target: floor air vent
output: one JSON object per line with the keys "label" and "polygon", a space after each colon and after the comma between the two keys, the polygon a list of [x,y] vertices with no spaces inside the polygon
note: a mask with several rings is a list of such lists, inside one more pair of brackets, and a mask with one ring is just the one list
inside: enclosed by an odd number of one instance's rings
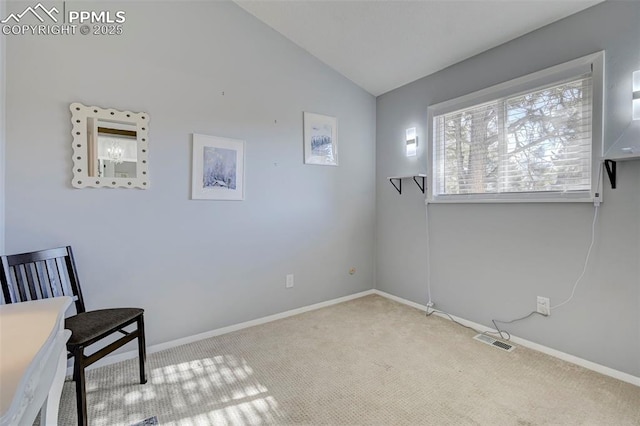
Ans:
{"label": "floor air vent", "polygon": [[505,351],[512,352],[515,348],[515,346],[510,344],[493,338],[487,335],[483,334],[479,334],[473,337],[475,339],[486,344],[496,347]]}

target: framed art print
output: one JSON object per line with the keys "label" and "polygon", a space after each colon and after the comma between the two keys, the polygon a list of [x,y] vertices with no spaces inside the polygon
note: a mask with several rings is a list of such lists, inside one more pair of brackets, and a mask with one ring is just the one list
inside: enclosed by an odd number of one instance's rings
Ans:
{"label": "framed art print", "polygon": [[192,199],[221,200],[244,200],[244,152],[245,142],[241,140],[212,136],[193,134],[192,193]]}
{"label": "framed art print", "polygon": [[304,141],[304,159],[305,164],[325,165],[338,166],[337,140],[337,119],[334,117],[308,112],[303,112]]}

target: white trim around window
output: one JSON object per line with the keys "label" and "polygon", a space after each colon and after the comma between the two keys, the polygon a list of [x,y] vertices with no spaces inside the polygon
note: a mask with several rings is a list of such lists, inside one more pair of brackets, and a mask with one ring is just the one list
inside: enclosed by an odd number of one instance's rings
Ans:
{"label": "white trim around window", "polygon": [[[604,50],[463,96],[428,107],[428,188],[427,201],[431,203],[492,202],[592,202],[602,199],[600,190],[601,170],[601,157],[603,148]],[[496,163],[495,167],[504,169],[501,176],[492,175],[493,182],[487,184],[483,178],[484,187],[478,189],[478,184],[471,190],[460,184],[452,190],[446,185],[449,171],[442,172],[452,168],[471,167],[467,164],[443,166],[451,154],[451,148],[447,152],[443,141],[447,139],[443,125],[445,119],[472,111],[480,110],[486,105],[496,104],[492,127],[492,138],[505,141],[503,145],[513,145],[514,136],[508,130],[503,109],[506,102],[532,94],[564,85],[588,85],[588,98],[579,102],[585,113],[580,116],[580,131],[584,131],[585,135],[580,142],[571,142],[571,149],[583,150],[580,158],[572,160],[582,168],[578,177],[565,177],[565,181],[573,180],[580,183],[566,189],[553,185],[541,186],[529,191],[525,185],[505,185],[502,178],[509,179],[513,172],[506,169],[513,166],[505,165],[507,161],[514,162],[513,150],[504,147],[492,148],[492,160],[482,161],[482,170],[491,162]],[[471,136],[467,135],[468,152],[464,153],[459,148],[457,156],[470,158]]]}

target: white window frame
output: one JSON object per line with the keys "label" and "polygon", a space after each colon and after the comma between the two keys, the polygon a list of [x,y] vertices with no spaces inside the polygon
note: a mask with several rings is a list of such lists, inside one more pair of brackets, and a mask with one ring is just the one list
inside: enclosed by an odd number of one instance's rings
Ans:
{"label": "white window frame", "polygon": [[[529,202],[589,202],[602,201],[602,192],[598,189],[601,184],[601,163],[603,147],[604,55],[604,50],[524,76],[447,101],[429,106],[427,110],[428,136],[428,150],[427,203],[490,203]],[[578,194],[558,192],[469,194],[459,194],[435,195],[433,189],[435,183],[436,163],[434,147],[436,127],[434,123],[434,117],[496,100],[496,99],[534,90],[541,87],[582,75],[591,71],[593,85],[592,92],[592,139],[591,188],[587,195],[583,192]]]}

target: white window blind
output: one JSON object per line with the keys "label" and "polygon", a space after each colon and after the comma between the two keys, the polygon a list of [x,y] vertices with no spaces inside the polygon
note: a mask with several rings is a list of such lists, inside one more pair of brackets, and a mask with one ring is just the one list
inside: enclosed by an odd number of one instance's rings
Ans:
{"label": "white window blind", "polygon": [[592,134],[591,130],[592,78],[588,75],[555,85],[500,99],[434,117],[435,133],[434,153],[436,170],[434,188],[434,195],[489,194],[546,192],[589,192],[591,188]]}

